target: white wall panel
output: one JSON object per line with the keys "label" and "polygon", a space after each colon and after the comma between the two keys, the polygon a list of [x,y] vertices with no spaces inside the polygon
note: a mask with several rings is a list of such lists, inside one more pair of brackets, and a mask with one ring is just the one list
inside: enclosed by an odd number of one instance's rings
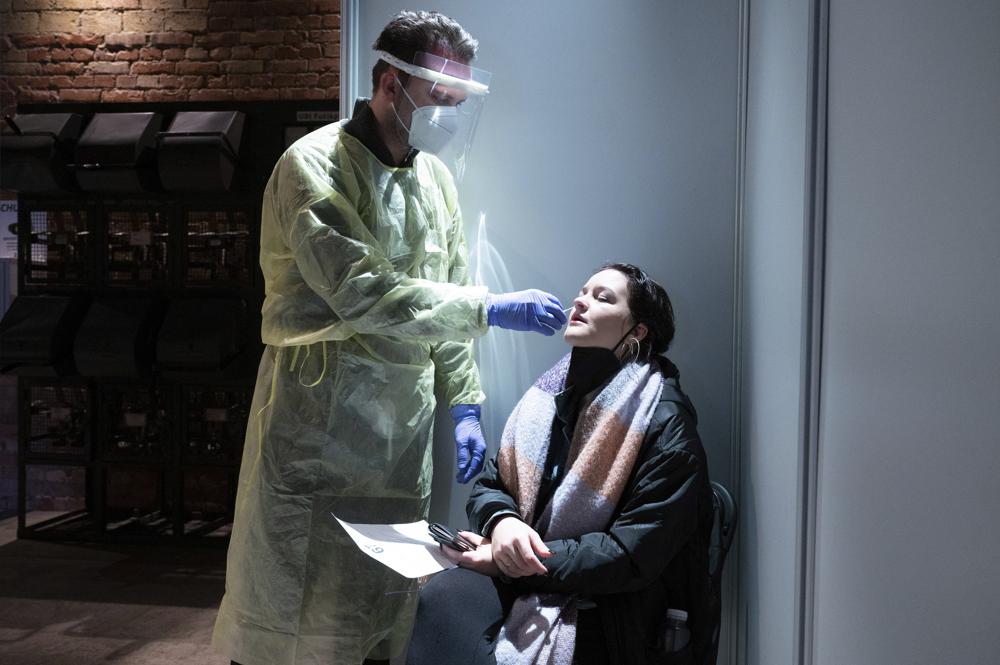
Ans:
{"label": "white wall panel", "polygon": [[745,662],[749,665],[782,665],[794,663],[798,487],[801,441],[799,411],[802,375],[803,277],[803,249],[806,208],[808,4],[786,0],[755,0],[750,4],[745,189],[742,228],[743,315],[742,328],[742,483],[741,564],[746,626]]}
{"label": "white wall panel", "polygon": [[820,442],[816,607],[816,663],[822,665],[996,664],[1000,651],[996,617],[1000,614],[1000,532],[994,526],[1000,501],[1000,371],[1000,211],[1000,2],[954,1],[831,2],[827,269]]}

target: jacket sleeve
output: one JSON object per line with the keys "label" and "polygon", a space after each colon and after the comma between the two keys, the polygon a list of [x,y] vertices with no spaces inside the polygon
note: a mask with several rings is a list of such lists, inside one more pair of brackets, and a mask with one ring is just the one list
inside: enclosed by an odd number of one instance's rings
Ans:
{"label": "jacket sleeve", "polygon": [[492,517],[499,512],[504,512],[519,515],[517,503],[510,494],[500,478],[496,454],[487,463],[482,473],[477,480],[473,488],[466,506],[470,530],[487,537],[486,527]]}
{"label": "jacket sleeve", "polygon": [[698,436],[693,421],[681,413],[671,416],[653,446],[653,452],[642,461],[620,514],[605,532],[588,533],[578,538],[545,541],[553,555],[542,561],[549,574],[515,579],[510,585],[519,593],[538,591],[595,595],[633,591],[646,587],[658,578],[668,563],[694,533],[697,525],[699,476],[705,473],[697,456],[685,448],[684,441]]}
{"label": "jacket sleeve", "polygon": [[314,151],[293,146],[279,160],[267,188],[262,224],[276,223],[304,281],[330,308],[334,316],[330,323],[343,322],[356,332],[401,337],[428,342],[468,339],[486,332],[485,288],[414,278],[397,271],[380,250],[372,232],[363,221],[351,200],[335,189],[327,176],[328,158]]}
{"label": "jacket sleeve", "polygon": [[[479,372],[474,357],[473,339],[441,341],[432,347],[431,354],[435,367],[435,379],[437,387],[443,392],[444,400],[449,408],[457,404],[480,404],[486,399],[481,389]],[[458,203],[454,201],[450,227],[448,231],[449,282],[461,286],[468,286],[470,282],[468,258],[462,216]]]}

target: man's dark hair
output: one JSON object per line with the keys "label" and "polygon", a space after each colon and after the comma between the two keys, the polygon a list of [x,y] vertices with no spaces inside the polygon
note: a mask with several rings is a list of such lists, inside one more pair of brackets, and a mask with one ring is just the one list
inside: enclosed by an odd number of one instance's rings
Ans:
{"label": "man's dark hair", "polygon": [[[478,48],[478,42],[456,21],[438,12],[404,10],[395,15],[385,27],[373,44],[373,49],[387,52],[408,63],[413,62],[415,54],[419,52],[432,53],[448,59],[469,63],[474,59]],[[377,89],[379,77],[390,66],[382,60],[378,60],[372,70],[372,90]]]}
{"label": "man's dark hair", "polygon": [[645,324],[648,331],[646,337],[640,344],[640,357],[650,357],[664,353],[668,348],[675,334],[674,315],[671,301],[665,289],[640,268],[634,265],[625,263],[607,263],[599,270],[615,270],[623,274],[627,279],[628,301],[629,309],[635,322]]}

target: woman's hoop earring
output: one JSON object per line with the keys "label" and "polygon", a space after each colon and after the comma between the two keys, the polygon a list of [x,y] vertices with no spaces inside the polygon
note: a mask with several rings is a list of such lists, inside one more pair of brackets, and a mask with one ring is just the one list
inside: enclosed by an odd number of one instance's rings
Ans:
{"label": "woman's hoop earring", "polygon": [[628,351],[625,357],[632,356],[628,363],[634,363],[638,361],[641,346],[637,338],[633,337],[628,340]]}

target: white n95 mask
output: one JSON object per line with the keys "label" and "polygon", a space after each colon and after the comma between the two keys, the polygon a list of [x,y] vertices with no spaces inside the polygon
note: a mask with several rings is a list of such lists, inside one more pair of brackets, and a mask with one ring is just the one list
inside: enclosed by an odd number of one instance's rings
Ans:
{"label": "white n95 mask", "polygon": [[415,149],[433,154],[439,153],[453,138],[458,128],[458,115],[456,107],[444,106],[426,106],[415,108],[412,114],[408,137],[409,144]]}
{"label": "white n95 mask", "polygon": [[427,106],[417,107],[414,101],[407,91],[405,86],[397,78],[396,81],[406,98],[414,108],[409,128],[405,125],[393,106],[394,112],[399,123],[408,133],[408,143],[412,148],[432,154],[438,154],[455,135],[458,128],[458,113],[456,107],[448,106]]}

